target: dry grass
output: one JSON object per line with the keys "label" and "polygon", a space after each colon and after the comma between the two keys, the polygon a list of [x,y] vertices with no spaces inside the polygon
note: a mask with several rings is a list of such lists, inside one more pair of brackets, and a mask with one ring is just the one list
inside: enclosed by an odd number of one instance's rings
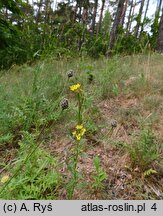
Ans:
{"label": "dry grass", "polygon": [[[43,66],[46,70],[51,71],[51,78],[55,73],[52,72],[55,65],[59,74],[65,80],[65,70],[72,68],[76,71],[76,81],[82,83],[85,89],[87,97],[87,101],[85,114],[85,123],[88,127],[88,129],[83,146],[83,155],[79,161],[78,168],[83,176],[84,182],[75,192],[74,199],[163,199],[163,190],[162,186],[163,180],[163,162],[162,164],[163,150],[161,146],[159,149],[160,158],[148,167],[158,172],[145,177],[141,167],[137,166],[132,166],[132,159],[128,151],[128,145],[132,146],[135,139],[138,140],[142,129],[146,128],[150,128],[156,136],[156,140],[159,145],[163,143],[163,78],[162,74],[163,62],[163,57],[159,55],[153,54],[146,56],[138,56],[118,58],[116,57],[110,61],[103,59],[93,63],[91,60],[74,62],[67,62],[66,67],[63,62],[59,63],[48,62]],[[58,158],[61,165],[60,171],[64,180],[64,185],[68,182],[69,174],[66,162],[69,157],[69,152],[73,145],[73,141],[70,137],[71,131],[74,125],[74,102],[72,97],[69,92],[63,91],[71,101],[68,117],[64,116],[51,130],[49,136],[42,146],[52,155]],[[102,166],[105,170],[109,178],[104,182],[104,189],[99,191],[94,191],[91,186],[93,181],[92,176],[94,170],[93,163],[93,159],[97,155],[100,157]],[[5,151],[4,162],[8,162],[14,158],[12,153]],[[64,187],[59,189],[59,195],[58,199],[66,199],[66,192]],[[94,76],[94,80],[92,84],[88,84],[87,71],[91,71]],[[117,127],[111,128],[111,122],[113,119],[117,121]],[[42,79],[46,76],[47,85],[52,85],[48,79],[48,74],[42,75]],[[112,91],[113,83],[117,84],[118,88],[117,92]],[[3,82],[6,82],[10,75],[1,78]],[[12,86],[18,82],[14,79]],[[67,89],[69,84],[66,84]]]}

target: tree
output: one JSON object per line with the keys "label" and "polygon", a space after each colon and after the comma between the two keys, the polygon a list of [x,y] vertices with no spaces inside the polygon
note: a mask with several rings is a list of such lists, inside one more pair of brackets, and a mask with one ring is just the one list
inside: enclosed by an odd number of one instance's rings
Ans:
{"label": "tree", "polygon": [[128,17],[127,26],[126,27],[128,33],[130,31],[129,27],[130,27],[131,18],[132,12],[134,1],[135,0],[130,0],[132,1],[128,4],[130,4],[130,8]]}
{"label": "tree", "polygon": [[159,30],[157,41],[157,50],[162,53],[163,53],[163,7],[162,9],[162,13],[160,21]]}
{"label": "tree", "polygon": [[159,14],[161,10],[162,0],[158,0],[157,3],[156,11],[155,15],[156,17],[158,12]]}
{"label": "tree", "polygon": [[140,7],[138,15],[136,19],[137,23],[135,29],[135,36],[137,39],[138,35],[141,22],[141,19],[143,11],[145,0],[141,0],[141,1]]}
{"label": "tree", "polygon": [[155,17],[153,22],[151,26],[151,30],[152,34],[150,41],[152,48],[155,49],[157,48],[157,43],[159,31],[159,21],[161,8],[162,2],[163,0],[158,0],[158,3],[156,8]]}
{"label": "tree", "polygon": [[21,12],[18,6],[19,3],[23,3],[22,2],[21,0],[14,0],[16,1],[12,0],[1,0],[0,5],[0,11],[3,7],[9,10],[13,13],[17,14],[21,14]]}
{"label": "tree", "polygon": [[123,14],[125,0],[119,0],[116,14],[113,24],[112,29],[110,35],[109,49],[112,50],[113,47],[117,39],[118,30],[122,17],[122,12]]}
{"label": "tree", "polygon": [[147,18],[146,18],[148,10],[150,0],[147,0],[147,3],[145,12],[143,21],[140,33],[142,33],[144,29],[144,25]]}
{"label": "tree", "polygon": [[15,1],[13,0],[1,0],[0,5],[0,38],[0,47],[3,48],[7,46],[11,43],[12,39],[12,38],[16,37],[17,33],[17,30],[13,24],[8,20],[7,20],[5,16],[3,16],[3,11],[5,8],[5,11],[8,10],[10,11],[11,15],[14,14],[18,16],[22,15],[22,13],[18,5],[18,3],[22,3],[21,2],[20,0]]}
{"label": "tree", "polygon": [[125,17],[126,17],[126,13],[128,2],[128,0],[125,1],[125,7],[124,5],[122,15],[121,23],[122,27],[124,25]]}
{"label": "tree", "polygon": [[36,24],[38,24],[40,22],[41,18],[41,9],[43,5],[43,0],[38,1],[40,2],[34,3],[37,4],[38,8],[36,16]]}
{"label": "tree", "polygon": [[94,36],[95,31],[96,17],[97,13],[98,1],[99,0],[94,0],[94,8],[92,22],[92,33]]}
{"label": "tree", "polygon": [[102,0],[102,4],[100,12],[99,25],[98,23],[97,35],[97,37],[100,32],[101,30],[102,21],[104,8],[105,4],[105,0]]}
{"label": "tree", "polygon": [[133,9],[132,10],[131,19],[129,23],[128,32],[132,31],[131,30],[132,20],[133,22],[135,12],[135,8],[137,5],[137,4],[136,0],[135,1],[132,7]]}

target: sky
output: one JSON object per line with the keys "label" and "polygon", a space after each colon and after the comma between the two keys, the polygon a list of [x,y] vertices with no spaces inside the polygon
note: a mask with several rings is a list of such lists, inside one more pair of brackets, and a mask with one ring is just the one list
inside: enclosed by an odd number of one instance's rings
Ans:
{"label": "sky", "polygon": [[[157,0],[151,0],[150,2],[148,11],[147,16],[150,18],[152,18],[153,14],[154,15],[157,4]],[[62,0],[53,0],[53,7],[56,8],[57,3],[61,2],[65,2]],[[108,7],[109,9],[109,5],[108,2],[110,1],[106,0],[106,4],[105,9],[106,11]],[[138,5],[135,9],[135,13],[138,13],[139,9],[139,7]],[[102,0],[99,0],[99,6],[98,10],[99,12],[100,8]],[[30,0],[28,1],[32,3],[33,0]]]}

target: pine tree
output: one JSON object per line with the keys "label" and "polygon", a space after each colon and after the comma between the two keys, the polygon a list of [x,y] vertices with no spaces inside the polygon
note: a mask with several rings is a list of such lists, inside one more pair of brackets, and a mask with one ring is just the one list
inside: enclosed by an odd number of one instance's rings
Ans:
{"label": "pine tree", "polygon": [[157,41],[157,50],[162,53],[163,53],[163,7],[162,9],[162,13],[160,21],[159,30]]}
{"label": "pine tree", "polygon": [[147,0],[147,3],[145,12],[143,22],[141,29],[141,32],[139,33],[142,33],[144,29],[144,24],[147,17],[146,18],[147,14],[150,0]]}
{"label": "pine tree", "polygon": [[96,16],[97,14],[98,0],[94,0],[94,8],[92,22],[92,34],[96,33],[95,32]]}
{"label": "pine tree", "polygon": [[141,20],[143,11],[145,0],[141,0],[141,2],[138,16],[137,17],[137,23],[135,29],[135,36],[137,39],[139,31],[141,23]]}
{"label": "pine tree", "polygon": [[99,24],[98,24],[97,37],[100,32],[101,30],[102,21],[104,8],[105,4],[105,0],[102,0],[102,4],[100,12]]}
{"label": "pine tree", "polygon": [[113,24],[112,29],[110,35],[109,49],[112,50],[112,48],[113,48],[116,41],[117,40],[118,28],[120,24],[122,17],[122,12],[123,14],[125,0],[119,0],[116,14]]}

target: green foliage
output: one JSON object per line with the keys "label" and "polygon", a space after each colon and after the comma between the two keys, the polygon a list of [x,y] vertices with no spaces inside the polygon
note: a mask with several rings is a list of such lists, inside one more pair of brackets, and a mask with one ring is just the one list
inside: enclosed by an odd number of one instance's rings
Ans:
{"label": "green foliage", "polygon": [[137,16],[136,15],[134,19],[137,23],[137,25],[140,25],[141,23],[141,16],[143,15],[139,14]]}
{"label": "green foliage", "polygon": [[151,48],[155,50],[157,45],[157,40],[159,29],[159,11],[158,11],[155,16],[155,18],[152,24],[151,25],[151,30],[152,36],[151,34],[150,40]]}
{"label": "green foliage", "polygon": [[[64,83],[62,78],[60,74],[53,76],[53,72],[50,76],[48,73],[46,75],[42,69],[43,65],[35,67],[32,72],[27,71],[21,79],[13,82],[17,82],[14,88],[10,89],[10,83],[5,81],[1,84],[0,93],[1,91],[0,99],[1,97],[0,108],[0,117],[1,121],[0,128],[1,139],[0,141],[4,146],[6,142],[7,143],[11,143],[13,145],[18,142],[21,137],[22,131],[27,131],[32,132],[39,131],[43,126],[47,125],[51,122],[55,121],[61,118],[62,114],[59,105],[60,101],[63,96],[62,94],[64,90],[63,87]],[[9,107],[6,109],[5,107]],[[19,95],[19,97],[16,96]]]}
{"label": "green foliage", "polygon": [[22,1],[20,0],[15,1],[11,0],[7,0],[7,1],[2,0],[0,6],[0,42],[1,40],[0,47],[0,68],[2,67],[6,67],[14,62],[15,63],[16,62],[17,64],[18,60],[19,56],[21,56],[22,57],[21,61],[19,58],[19,63],[23,63],[22,59],[23,59],[23,55],[24,51],[19,45],[20,41],[20,32],[19,32],[17,27],[3,15],[2,11],[4,10],[2,9],[10,10],[11,13],[12,11],[12,15],[20,17],[22,16],[21,8],[18,6],[22,4]]}
{"label": "green foliage", "polygon": [[18,6],[18,3],[22,3],[22,1],[20,0],[1,0],[0,5],[0,11],[4,6],[6,8],[15,14],[21,14],[21,11]]}
{"label": "green foliage", "polygon": [[118,96],[119,92],[119,89],[117,84],[116,83],[112,85],[112,91],[115,96]]}
{"label": "green foliage", "polygon": [[152,174],[156,174],[157,172],[158,171],[151,169],[149,169],[145,171],[144,174],[145,177],[150,176]]}
{"label": "green foliage", "polygon": [[108,40],[109,38],[109,33],[111,26],[111,15],[109,11],[107,9],[104,15],[104,17],[102,21],[101,32],[104,38],[105,36]]}
{"label": "green foliage", "polygon": [[152,162],[159,159],[159,150],[158,152],[159,147],[155,137],[153,133],[149,130],[145,130],[145,128],[141,133],[140,135],[140,139],[136,141],[131,145],[133,146],[128,146],[130,156],[133,166],[137,166],[144,170],[144,171],[148,169]]}
{"label": "green foliage", "polygon": [[13,167],[9,166],[7,171],[9,174],[10,178],[15,177],[9,181],[11,182],[6,182],[6,185],[0,185],[0,190],[1,198],[6,199],[37,199],[57,199],[57,189],[61,183],[61,177],[58,171],[57,164],[58,164],[57,160],[44,150],[40,148],[36,148],[38,144],[35,143],[34,138],[31,134],[24,132],[23,135],[23,140],[18,144],[20,145],[19,154],[16,162]]}
{"label": "green foliage", "polygon": [[113,52],[114,53],[124,53],[126,54],[139,53],[143,51],[148,48],[147,46],[149,42],[149,37],[147,33],[142,33],[139,39],[135,38],[135,37],[133,34],[129,34],[127,35],[123,33],[121,33],[114,47]]}
{"label": "green foliage", "polygon": [[[126,71],[125,66],[124,64],[124,70],[119,71],[120,69],[118,65],[119,59],[120,59],[118,55],[116,56],[114,56],[114,57],[111,61],[107,60],[106,63],[105,68],[99,68],[100,72],[99,74],[99,70],[96,75],[96,79],[99,84],[100,88],[96,88],[95,90],[96,96],[97,96],[104,99],[111,97],[115,97],[119,92],[119,88],[121,81],[130,71]],[[123,65],[123,62],[122,63]]]}
{"label": "green foliage", "polygon": [[[121,25],[118,29],[117,40],[114,46],[113,50],[108,50],[109,45],[110,35],[113,18],[109,11],[106,10],[101,23],[97,23],[95,26],[95,31],[93,34],[90,28],[93,17],[93,10],[94,4],[87,2],[80,2],[74,11],[74,6],[72,1],[64,2],[60,2],[55,10],[49,4],[48,7],[44,2],[40,3],[35,3],[35,8],[32,4],[19,0],[14,1],[12,0],[2,0],[0,4],[0,64],[0,68],[9,68],[15,64],[19,65],[25,62],[32,62],[38,59],[53,58],[60,59],[64,58],[71,59],[72,57],[83,56],[89,56],[93,58],[98,58],[109,53],[114,54],[124,53],[125,54],[130,54],[142,52],[149,49],[148,43],[150,42],[152,48],[155,49],[158,34],[159,22],[159,15],[158,12],[151,27],[152,36],[150,36],[148,32],[143,30],[145,26],[151,22],[147,17],[142,24],[140,15],[136,16],[132,21],[136,21],[142,28],[139,38],[135,38],[134,31],[130,32]],[[117,1],[111,3],[114,11],[117,5]],[[85,10],[80,10],[82,6]],[[99,24],[101,28],[98,32]],[[44,9],[39,10],[39,7]],[[10,12],[6,13],[8,9]]]}
{"label": "green foliage", "polygon": [[97,58],[101,55],[105,55],[106,52],[108,47],[108,40],[104,40],[107,39],[102,36],[97,37],[99,38],[93,37],[88,37],[88,41],[86,42],[84,47],[83,47],[81,51],[85,51],[87,55],[93,57],[93,58]]}
{"label": "green foliage", "polygon": [[96,156],[93,161],[93,162],[95,169],[95,174],[93,175],[93,179],[92,188],[95,190],[100,190],[104,188],[103,181],[107,179],[108,175],[107,177],[107,174],[101,166],[100,164],[100,160],[98,156]]}

